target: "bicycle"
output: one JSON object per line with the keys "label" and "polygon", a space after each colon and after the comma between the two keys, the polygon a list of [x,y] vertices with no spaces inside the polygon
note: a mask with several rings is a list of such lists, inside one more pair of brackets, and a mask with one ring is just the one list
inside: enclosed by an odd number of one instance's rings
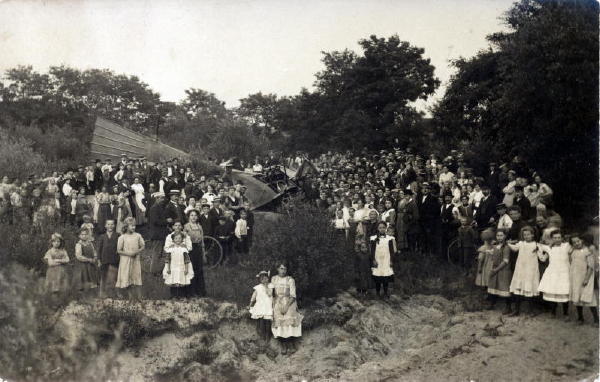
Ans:
{"label": "bicycle", "polygon": [[205,268],[210,269],[217,267],[221,262],[223,258],[223,249],[218,240],[210,236],[204,236],[204,254],[206,261]]}

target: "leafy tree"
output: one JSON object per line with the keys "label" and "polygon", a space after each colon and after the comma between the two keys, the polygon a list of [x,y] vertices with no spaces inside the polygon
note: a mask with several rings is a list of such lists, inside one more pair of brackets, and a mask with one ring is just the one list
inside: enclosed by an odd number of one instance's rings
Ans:
{"label": "leafy tree", "polygon": [[279,100],[276,94],[264,94],[260,93],[250,94],[246,98],[240,99],[240,105],[236,111],[238,116],[244,120],[252,128],[255,133],[269,135],[273,134],[279,127],[279,123],[278,119],[279,115]]}
{"label": "leafy tree", "polygon": [[[294,117],[301,116],[303,122],[297,123],[286,118],[281,118],[281,128],[291,134],[295,148],[311,151],[318,151],[324,147],[342,149],[376,148],[391,145],[393,140],[418,126],[422,116],[415,109],[413,103],[419,99],[427,99],[435,90],[439,84],[433,73],[434,69],[429,60],[423,57],[424,50],[401,40],[395,35],[388,38],[379,38],[373,35],[358,42],[363,51],[361,56],[348,50],[323,53],[324,70],[316,74],[315,91],[309,95],[306,90],[292,100],[298,110]],[[317,136],[316,140],[303,138]]]}
{"label": "leafy tree", "polygon": [[449,137],[454,134],[450,144],[460,140],[470,143],[484,144],[498,148],[498,156],[521,155],[561,191],[556,193],[557,202],[564,210],[575,214],[584,207],[573,204],[572,195],[581,195],[580,200],[593,200],[597,211],[598,115],[598,3],[592,0],[562,1],[522,0],[507,12],[504,19],[509,31],[490,35],[491,48],[468,60],[462,59],[456,63],[458,71],[452,79],[446,95],[436,108],[434,114],[442,133]]}

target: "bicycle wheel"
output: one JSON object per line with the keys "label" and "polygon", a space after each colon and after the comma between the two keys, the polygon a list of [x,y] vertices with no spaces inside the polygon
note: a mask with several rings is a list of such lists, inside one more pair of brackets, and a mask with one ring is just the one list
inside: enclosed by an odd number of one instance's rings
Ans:
{"label": "bicycle wheel", "polygon": [[459,264],[461,260],[458,245],[458,239],[456,238],[448,245],[447,252],[447,258],[449,263],[454,264]]}
{"label": "bicycle wheel", "polygon": [[214,238],[209,236],[204,236],[204,245],[205,251],[206,263],[205,267],[208,269],[214,268],[220,264],[223,256],[223,251],[222,247],[218,241]]}

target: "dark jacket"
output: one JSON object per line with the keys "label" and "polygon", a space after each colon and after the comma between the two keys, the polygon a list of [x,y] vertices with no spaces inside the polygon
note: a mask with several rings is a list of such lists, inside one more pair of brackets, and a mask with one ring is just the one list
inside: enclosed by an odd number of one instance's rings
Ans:
{"label": "dark jacket", "polygon": [[481,230],[490,226],[489,222],[490,218],[494,217],[496,213],[497,202],[494,196],[490,195],[486,198],[481,200],[479,207],[475,210],[474,219],[477,223],[477,227]]}
{"label": "dark jacket", "polygon": [[214,232],[214,226],[211,219],[210,215],[206,216],[202,214],[199,217],[198,222],[201,226],[203,230],[204,235],[213,236]]}
{"label": "dark jacket", "polygon": [[184,222],[182,210],[179,206],[179,204],[174,204],[174,203],[169,201],[168,203],[167,201],[164,210],[164,214],[165,224],[167,219],[172,219],[173,221],[178,220],[183,223]]}
{"label": "dark jacket", "polygon": [[167,224],[165,214],[165,202],[158,203],[156,201],[148,211],[147,215],[150,231],[150,240],[156,240],[161,241],[165,238],[168,233]]}
{"label": "dark jacket", "polygon": [[119,265],[119,256],[117,252],[117,248],[118,240],[119,235],[114,231],[112,235],[109,239],[108,234],[104,233],[97,238],[97,254],[100,261],[103,265],[107,264],[114,265]]}
{"label": "dark jacket", "polygon": [[425,201],[423,203],[423,196],[419,196],[417,204],[419,211],[420,222],[435,222],[439,219],[440,213],[440,204],[437,197],[430,194],[425,198]]}

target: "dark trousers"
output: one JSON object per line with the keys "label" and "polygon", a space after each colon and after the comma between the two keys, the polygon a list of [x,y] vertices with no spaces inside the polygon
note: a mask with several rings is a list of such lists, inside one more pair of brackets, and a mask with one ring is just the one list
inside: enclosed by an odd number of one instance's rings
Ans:
{"label": "dark trousers", "polygon": [[223,252],[222,262],[226,261],[230,261],[231,256],[232,252],[232,244],[230,239],[218,239],[218,241],[222,248]]}
{"label": "dark trousers", "polygon": [[423,221],[421,224],[421,233],[420,244],[423,251],[430,254],[435,255],[439,253],[438,249],[439,245],[438,230],[435,221]]}
{"label": "dark trousers", "polygon": [[263,339],[264,340],[268,340],[272,337],[271,328],[271,320],[267,320],[262,318],[256,319],[257,323],[257,331],[259,338]]}

